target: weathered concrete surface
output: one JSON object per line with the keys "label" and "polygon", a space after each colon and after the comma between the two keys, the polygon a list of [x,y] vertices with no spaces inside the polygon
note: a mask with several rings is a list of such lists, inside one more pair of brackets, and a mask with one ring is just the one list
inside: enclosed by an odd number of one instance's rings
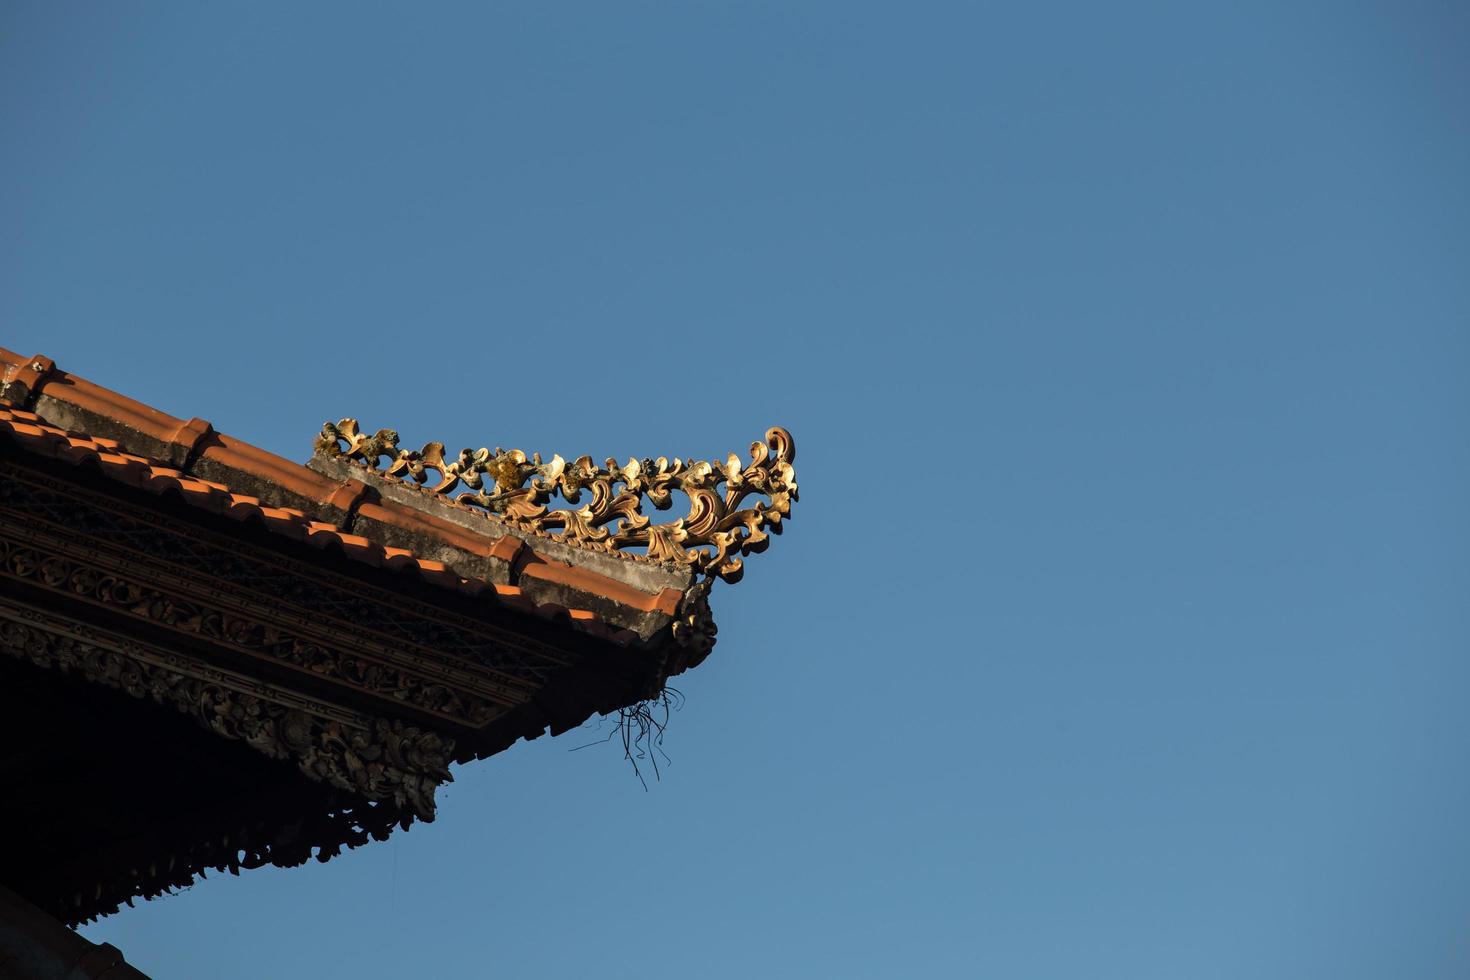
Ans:
{"label": "weathered concrete surface", "polygon": [[[182,421],[150,409],[151,415],[142,412],[112,413],[61,398],[49,389],[36,396],[33,411],[48,422],[66,430],[85,432],[92,436],[115,440],[130,451],[178,467],[183,466],[191,452],[192,446],[208,429],[208,423],[201,420]],[[114,417],[125,414],[126,418]]]}
{"label": "weathered concrete surface", "polygon": [[687,566],[653,562],[575,547],[546,536],[524,532],[495,518],[435,497],[404,482],[376,477],[362,465],[339,457],[314,456],[307,464],[310,469],[334,480],[357,480],[365,483],[387,499],[456,525],[491,540],[509,535],[524,541],[542,556],[593,571],[650,595],[672,588],[682,593],[694,583],[695,573]]}

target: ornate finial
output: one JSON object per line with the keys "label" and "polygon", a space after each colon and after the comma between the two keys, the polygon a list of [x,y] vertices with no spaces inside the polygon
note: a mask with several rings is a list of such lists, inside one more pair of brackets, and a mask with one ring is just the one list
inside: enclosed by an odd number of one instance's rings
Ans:
{"label": "ornate finial", "polygon": [[[345,457],[359,461],[384,479],[411,481],[428,492],[460,505],[482,509],[513,525],[552,534],[561,540],[585,548],[689,565],[706,574],[734,583],[743,575],[742,556],[766,550],[770,533],[779,534],[797,496],[794,440],[785,428],[771,427],[762,442],[752,443],[748,465],[731,453],[723,463],[662,458],[629,461],[620,467],[611,457],[599,467],[585,454],[569,464],[557,454],[548,463],[517,450],[462,449],[454,459],[446,459],[443,443],[429,443],[420,451],[399,449],[397,432],[384,428],[367,437],[353,418],[325,424],[314,449],[318,455]],[[657,511],[670,508],[676,489],[690,497],[690,514],[669,523],[653,524],[641,509],[645,496]],[[584,491],[591,501],[574,509],[550,509],[547,504],[556,495],[573,505],[580,502]],[[384,456],[392,461],[384,470],[378,467]],[[430,481],[429,469],[438,473],[438,481]],[[755,494],[770,499],[747,502]],[[647,549],[642,555],[627,549]]]}

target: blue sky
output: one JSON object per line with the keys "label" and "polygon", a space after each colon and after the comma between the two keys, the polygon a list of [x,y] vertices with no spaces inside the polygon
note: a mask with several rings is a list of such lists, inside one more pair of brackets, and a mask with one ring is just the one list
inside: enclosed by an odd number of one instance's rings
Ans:
{"label": "blue sky", "polygon": [[536,741],[456,772],[436,822],[322,865],[219,877],[86,928],[158,978],[267,976],[1360,978],[1470,976],[1470,663],[1467,376],[1470,359],[1470,20],[1457,4],[500,4],[410,6],[8,3],[0,17],[0,346],[51,355],[64,368],[300,460],[322,421],[349,415],[423,441],[581,455],[720,457],[780,422],[796,435],[802,498],[786,535],[713,598],[721,632],[715,656],[677,683],[689,699],[667,735],[673,764],[646,794],[612,748],[570,752],[589,732]]}

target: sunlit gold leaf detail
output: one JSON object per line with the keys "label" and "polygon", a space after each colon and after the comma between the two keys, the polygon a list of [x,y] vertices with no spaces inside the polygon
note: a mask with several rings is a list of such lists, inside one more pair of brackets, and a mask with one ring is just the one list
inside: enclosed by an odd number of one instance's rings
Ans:
{"label": "sunlit gold leaf detail", "polygon": [[[620,467],[612,457],[599,467],[585,454],[569,464],[558,454],[545,464],[538,453],[529,459],[521,450],[463,449],[453,461],[446,461],[442,443],[429,443],[422,451],[399,450],[397,432],[383,428],[370,437],[363,436],[355,419],[326,423],[315,445],[316,454],[353,459],[386,480],[406,480],[458,505],[489,511],[508,523],[553,536],[576,546],[643,559],[693,566],[702,573],[734,582],[743,574],[742,556],[763,551],[769,545],[769,533],[780,534],[798,496],[794,442],[788,430],[776,426],[751,447],[751,462],[745,465],[732,453],[721,463],[674,458],[632,459]],[[653,524],[643,511],[644,498],[660,511],[672,507],[675,490],[689,497],[690,513],[675,521]],[[575,505],[587,490],[593,499],[577,509],[552,509],[547,506],[555,496]],[[440,474],[437,484],[430,485],[429,469]],[[392,462],[380,469],[384,456]]]}

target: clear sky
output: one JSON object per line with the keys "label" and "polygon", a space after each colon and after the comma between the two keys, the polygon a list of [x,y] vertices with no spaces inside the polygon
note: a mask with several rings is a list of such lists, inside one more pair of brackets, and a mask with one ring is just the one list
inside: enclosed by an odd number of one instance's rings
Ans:
{"label": "clear sky", "polygon": [[646,794],[613,747],[569,752],[596,732],[540,740],[457,771],[435,822],[321,865],[218,877],[85,928],[157,977],[1223,978],[1463,978],[1470,974],[1470,441],[1470,18],[1458,3],[984,4],[64,4],[8,2],[0,17],[0,343],[303,461],[321,421],[351,415],[422,441],[616,457],[740,453],[773,422],[796,434],[802,498],[787,533],[714,598],[721,640],[709,662],[676,682],[689,699],[667,735],[673,765]]}

